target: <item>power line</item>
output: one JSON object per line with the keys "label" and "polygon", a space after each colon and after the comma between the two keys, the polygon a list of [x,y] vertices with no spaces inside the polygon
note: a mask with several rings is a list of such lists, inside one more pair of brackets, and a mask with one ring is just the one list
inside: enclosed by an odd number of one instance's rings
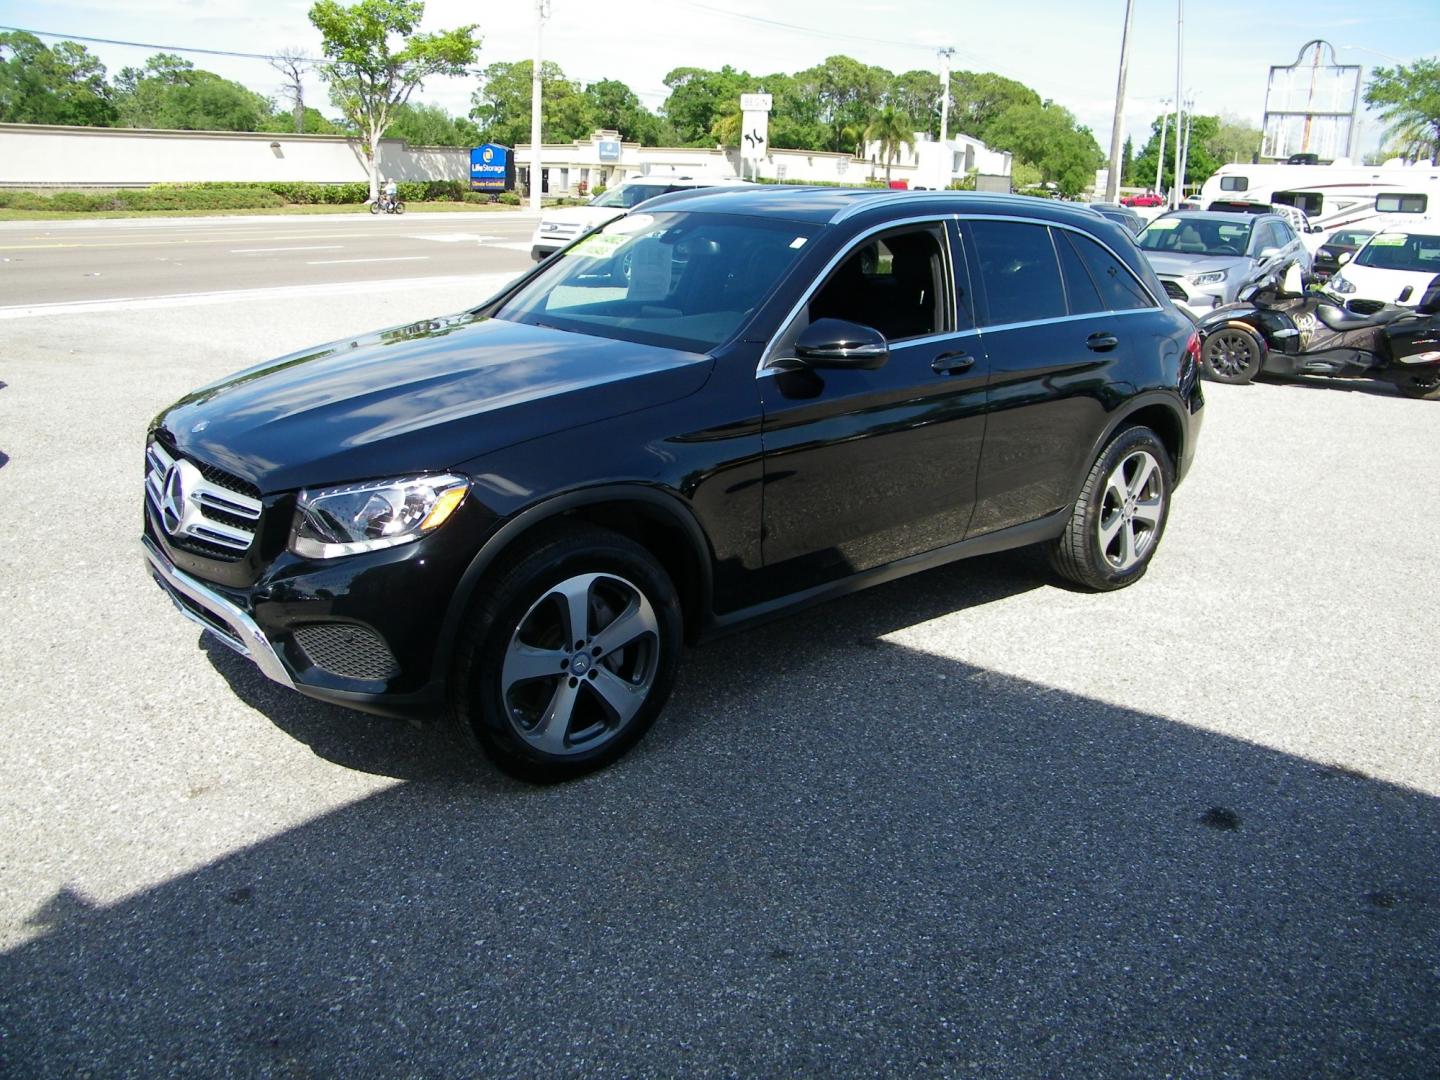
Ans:
{"label": "power line", "polygon": [[674,0],[678,5],[726,18],[731,18],[832,39],[889,45],[928,52],[933,49],[931,45],[861,35],[845,34],[744,13],[687,0]]}
{"label": "power line", "polygon": [[[142,48],[177,53],[190,53],[270,61],[281,59],[278,55],[262,54],[204,48],[154,44],[58,33],[0,25],[0,29],[29,34],[33,36],[90,43]],[[326,60],[317,58],[297,58],[297,62],[313,65],[324,64]]]}

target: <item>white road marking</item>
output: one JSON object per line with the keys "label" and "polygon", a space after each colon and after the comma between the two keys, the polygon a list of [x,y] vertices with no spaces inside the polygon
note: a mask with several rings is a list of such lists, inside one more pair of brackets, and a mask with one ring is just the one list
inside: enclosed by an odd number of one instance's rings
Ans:
{"label": "white road marking", "polygon": [[446,243],[470,242],[475,243],[503,239],[499,236],[490,236],[459,232],[454,233],[419,234],[409,236],[408,239],[425,240]]}
{"label": "white road marking", "polygon": [[473,274],[341,283],[330,283],[306,286],[288,286],[143,297],[129,297],[100,300],[0,307],[0,320],[47,316],[162,309],[222,303],[268,301],[328,295],[351,295],[359,293],[380,293],[405,289],[430,289],[453,286],[469,286],[474,288],[477,303],[488,298],[518,275],[503,273]]}
{"label": "white road marking", "polygon": [[406,261],[427,261],[429,256],[405,256],[403,257],[383,257],[323,260],[308,260],[306,265],[330,265]]}
{"label": "white road marking", "polygon": [[511,242],[487,243],[483,246],[490,248],[495,248],[530,253],[532,249],[531,243],[527,241],[525,242]]}
{"label": "white road marking", "polygon": [[236,254],[262,253],[273,252],[311,251],[326,250],[342,250],[345,245],[311,245],[306,246],[271,247],[242,249],[231,249],[229,253]]}

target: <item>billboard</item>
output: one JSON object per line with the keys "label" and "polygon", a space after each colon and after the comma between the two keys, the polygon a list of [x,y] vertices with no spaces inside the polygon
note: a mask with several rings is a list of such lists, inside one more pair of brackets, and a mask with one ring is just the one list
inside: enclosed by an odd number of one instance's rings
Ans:
{"label": "billboard", "polygon": [[1334,49],[1328,42],[1316,39],[1304,44],[1293,64],[1270,67],[1263,127],[1262,158],[1285,160],[1295,154],[1315,154],[1322,162],[1352,156],[1360,94],[1361,66],[1336,64]]}
{"label": "billboard", "polygon": [[515,171],[513,155],[510,148],[491,143],[470,149],[470,189],[478,191],[504,191],[513,190],[515,186]]}

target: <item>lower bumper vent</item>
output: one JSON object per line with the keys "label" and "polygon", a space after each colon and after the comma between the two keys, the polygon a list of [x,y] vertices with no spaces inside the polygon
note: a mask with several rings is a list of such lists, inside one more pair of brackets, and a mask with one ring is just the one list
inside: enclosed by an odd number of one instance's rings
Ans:
{"label": "lower bumper vent", "polygon": [[295,641],[315,666],[340,677],[364,680],[385,680],[399,674],[400,668],[385,642],[376,634],[363,626],[347,623],[317,623],[300,626],[292,631]]}

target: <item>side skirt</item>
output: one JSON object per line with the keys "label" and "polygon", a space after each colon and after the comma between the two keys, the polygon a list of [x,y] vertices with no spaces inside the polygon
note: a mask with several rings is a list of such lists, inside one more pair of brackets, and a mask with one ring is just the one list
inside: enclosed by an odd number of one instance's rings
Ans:
{"label": "side skirt", "polygon": [[816,605],[829,600],[916,573],[967,558],[1023,547],[1053,539],[1063,532],[1072,512],[1069,507],[1039,519],[905,558],[838,580],[709,619],[699,636],[700,641],[712,640]]}

